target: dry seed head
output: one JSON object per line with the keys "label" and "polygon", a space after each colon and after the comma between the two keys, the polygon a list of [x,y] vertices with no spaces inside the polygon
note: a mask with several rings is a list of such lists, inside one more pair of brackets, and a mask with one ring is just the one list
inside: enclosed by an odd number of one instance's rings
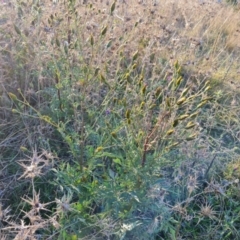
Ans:
{"label": "dry seed head", "polygon": [[160,88],[159,86],[156,90],[155,95],[156,99],[157,98],[159,97],[162,90],[161,86]]}
{"label": "dry seed head", "polygon": [[130,82],[130,74],[128,73],[127,72],[124,78],[129,82]]}
{"label": "dry seed head", "polygon": [[101,35],[104,36],[106,34],[107,30],[107,26],[103,27],[103,28],[101,32]]}
{"label": "dry seed head", "polygon": [[185,129],[189,129],[193,128],[196,124],[194,122],[190,121],[191,122],[188,122],[185,128]]}
{"label": "dry seed head", "polygon": [[177,101],[177,105],[181,105],[182,104],[186,101],[186,97],[183,97],[178,100]]}
{"label": "dry seed head", "polygon": [[143,75],[140,75],[140,77],[138,81],[138,84],[141,85],[142,85],[143,79]]}
{"label": "dry seed head", "polygon": [[116,139],[117,137],[117,136],[116,132],[112,132],[111,135],[112,137]]}
{"label": "dry seed head", "polygon": [[143,109],[145,105],[145,102],[141,102],[140,107],[140,109]]}
{"label": "dry seed head", "polygon": [[180,66],[177,70],[178,75],[181,75],[182,71],[182,68]]}
{"label": "dry seed head", "polygon": [[189,193],[190,196],[191,194],[194,190],[198,188],[197,184],[198,186],[197,177],[195,176],[190,176],[187,183],[187,189]]}
{"label": "dry seed head", "polygon": [[151,110],[155,108],[156,106],[156,104],[153,104],[149,106],[150,111]]}
{"label": "dry seed head", "polygon": [[189,118],[195,118],[199,113],[199,111],[198,111],[194,113],[189,116]]}
{"label": "dry seed head", "polygon": [[211,89],[211,86],[207,86],[204,90],[204,92],[205,92]]}
{"label": "dry seed head", "polygon": [[174,129],[169,129],[171,130],[168,130],[166,134],[167,136],[172,134],[174,131]]}
{"label": "dry seed head", "polygon": [[116,6],[116,0],[112,3],[111,8],[111,12],[110,10],[111,16],[114,11]]}
{"label": "dry seed head", "polygon": [[189,114],[182,114],[184,115],[180,115],[178,118],[178,120],[183,120],[189,117]]}
{"label": "dry seed head", "polygon": [[186,141],[190,141],[195,139],[198,135],[199,134],[195,133],[190,135],[186,138]]}
{"label": "dry seed head", "polygon": [[[25,178],[32,178],[32,179],[37,176],[39,176],[43,174],[42,170],[44,167],[49,165],[49,159],[44,159],[41,157],[45,154],[38,155],[37,151],[35,150],[33,150],[33,154],[31,158],[30,156],[29,159],[24,160],[20,160],[18,161],[19,165],[23,167],[25,171],[24,172],[19,178],[20,179],[24,177]],[[21,162],[30,162],[30,165],[27,165]]]}
{"label": "dry seed head", "polygon": [[52,153],[45,150],[43,150],[42,153],[42,155],[46,157],[48,160],[53,160],[58,158],[52,154]]}
{"label": "dry seed head", "polygon": [[97,153],[103,151],[103,147],[99,146],[101,147],[96,147],[98,148],[94,151]]}
{"label": "dry seed head", "polygon": [[16,101],[17,100],[17,96],[14,94],[10,92],[8,94],[10,98],[14,101]]}
{"label": "dry seed head", "polygon": [[171,89],[174,83],[174,79],[170,81],[167,88],[170,89]]}
{"label": "dry seed head", "polygon": [[25,172],[21,175],[19,179],[24,177],[25,178],[36,178],[34,177],[38,176],[42,175],[41,171],[41,167],[39,167],[35,164],[32,164],[28,166],[24,164],[19,163],[21,164],[20,165],[24,168],[25,168]]}
{"label": "dry seed head", "polygon": [[178,119],[175,119],[173,123],[173,127],[176,127],[178,125],[179,121]]}
{"label": "dry seed head", "polygon": [[166,104],[169,108],[171,105],[170,98],[168,97],[166,97]]}
{"label": "dry seed head", "polygon": [[207,87],[210,82],[210,80],[207,80],[204,85],[204,88]]}
{"label": "dry seed head", "polygon": [[136,63],[134,64],[133,64],[132,68],[133,70],[136,69],[137,65]]}
{"label": "dry seed head", "polygon": [[209,101],[205,100],[203,101],[199,104],[197,105],[196,109],[198,109],[205,105],[205,104]]}
{"label": "dry seed head", "polygon": [[40,203],[40,192],[37,194],[34,188],[33,190],[33,195],[32,199],[28,197],[27,198],[27,199],[22,198],[22,200],[23,200],[29,204],[30,204],[32,208],[29,213],[29,215],[31,211],[31,214],[37,214],[41,211],[40,210],[50,211],[44,207],[46,206],[52,203],[53,202],[45,203]]}
{"label": "dry seed head", "polygon": [[44,226],[44,224],[43,223],[32,225],[25,225],[25,223],[21,218],[21,224],[17,224],[13,222],[9,223],[13,226],[7,227],[4,229],[13,229],[18,231],[11,231],[13,232],[17,232],[17,234],[14,238],[14,240],[32,239],[34,240],[33,236],[34,236],[36,231],[40,228],[43,228]]}
{"label": "dry seed head", "polygon": [[50,218],[50,222],[53,226],[55,229],[59,229],[61,227],[60,223],[55,219],[57,219],[57,215],[54,216]]}
{"label": "dry seed head", "polygon": [[182,94],[181,92],[180,98],[184,97],[188,92],[189,91],[189,87],[188,87],[184,89],[183,88]]}
{"label": "dry seed head", "polygon": [[169,150],[175,147],[180,144],[180,142],[176,142],[166,147],[166,150]]}
{"label": "dry seed head", "polygon": [[181,76],[176,80],[176,88],[179,86],[183,79]]}
{"label": "dry seed head", "polygon": [[138,49],[133,55],[132,60],[133,62],[137,59],[138,55]]}
{"label": "dry seed head", "polygon": [[181,203],[178,203],[174,206],[173,206],[172,210],[176,212],[177,212],[183,216],[186,216],[187,214],[187,210],[183,207],[182,207]]}
{"label": "dry seed head", "polygon": [[179,68],[179,64],[177,59],[174,64],[174,68],[177,69]]}
{"label": "dry seed head", "polygon": [[18,109],[12,109],[12,113],[20,113],[16,110]]}
{"label": "dry seed head", "polygon": [[204,191],[208,192],[208,191],[217,193],[222,195],[226,197],[225,191],[224,191],[223,187],[219,184],[214,182],[210,182],[206,188],[205,187]]}
{"label": "dry seed head", "polygon": [[146,84],[142,87],[141,92],[143,94],[147,93],[146,92],[146,89],[147,85]]}
{"label": "dry seed head", "polygon": [[25,214],[23,218],[25,218],[23,219],[27,218],[31,221],[30,222],[32,225],[41,223],[42,221],[43,223],[43,220],[41,216],[39,215],[41,214],[36,214],[36,212],[31,210],[30,212],[21,211]]}
{"label": "dry seed head", "polygon": [[100,78],[101,82],[105,83],[106,81],[105,77],[101,74],[100,73]]}
{"label": "dry seed head", "polygon": [[208,101],[213,99],[213,97],[206,97],[201,100],[203,101]]}
{"label": "dry seed head", "polygon": [[65,195],[60,199],[62,200],[56,199],[55,200],[56,204],[57,202],[57,211],[58,213],[63,212],[68,212],[72,210],[72,208],[70,204],[71,198],[72,200],[72,195],[70,194],[66,195]]}
{"label": "dry seed head", "polygon": [[211,205],[207,204],[203,205],[202,204],[200,212],[203,217],[207,217],[211,219],[212,219],[216,217],[215,214],[216,216],[216,211],[213,210]]}
{"label": "dry seed head", "polygon": [[125,114],[126,118],[129,119],[130,117],[131,110],[129,109],[128,108]]}
{"label": "dry seed head", "polygon": [[95,45],[94,44],[94,40],[93,35],[91,35],[90,40],[91,46]]}
{"label": "dry seed head", "polygon": [[26,147],[22,146],[20,146],[20,150],[23,152],[27,152],[28,150]]}

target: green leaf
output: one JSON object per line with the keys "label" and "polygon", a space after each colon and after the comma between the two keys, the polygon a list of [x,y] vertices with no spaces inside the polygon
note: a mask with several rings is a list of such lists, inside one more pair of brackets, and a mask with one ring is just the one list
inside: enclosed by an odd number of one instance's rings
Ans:
{"label": "green leaf", "polygon": [[122,163],[120,159],[118,158],[114,159],[113,158],[113,162],[118,164],[121,165],[122,165]]}
{"label": "green leaf", "polygon": [[120,158],[121,160],[123,159],[119,156],[115,154],[107,152],[99,152],[97,155],[97,157],[107,157],[115,159],[116,158]]}
{"label": "green leaf", "polygon": [[117,173],[116,173],[111,169],[109,167],[108,172],[109,170],[109,176],[113,179],[115,179],[117,175]]}
{"label": "green leaf", "polygon": [[174,228],[170,227],[169,228],[171,239],[172,240],[176,240],[176,232]]}
{"label": "green leaf", "polygon": [[17,34],[21,35],[21,32],[19,28],[14,24],[14,28],[17,33]]}

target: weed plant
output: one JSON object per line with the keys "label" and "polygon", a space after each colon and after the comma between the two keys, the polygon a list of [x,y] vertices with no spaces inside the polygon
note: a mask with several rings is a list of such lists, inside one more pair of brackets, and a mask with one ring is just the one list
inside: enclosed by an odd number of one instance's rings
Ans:
{"label": "weed plant", "polygon": [[239,168],[239,51],[239,7],[220,3],[181,0],[177,2],[143,1],[112,1],[14,1],[1,3],[3,7],[0,15],[1,79],[0,126],[1,172],[0,213],[1,239],[57,239],[61,240],[90,239],[179,239],[240,239]]}

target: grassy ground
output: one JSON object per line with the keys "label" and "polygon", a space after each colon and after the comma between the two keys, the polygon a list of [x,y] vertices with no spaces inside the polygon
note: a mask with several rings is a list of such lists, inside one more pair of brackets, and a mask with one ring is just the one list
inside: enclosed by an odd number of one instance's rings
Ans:
{"label": "grassy ground", "polygon": [[14,1],[1,1],[0,24],[0,171],[0,234],[2,239],[155,239],[240,239],[239,216],[240,203],[239,184],[240,171],[239,150],[240,58],[240,21],[239,6],[209,1],[116,1]]}

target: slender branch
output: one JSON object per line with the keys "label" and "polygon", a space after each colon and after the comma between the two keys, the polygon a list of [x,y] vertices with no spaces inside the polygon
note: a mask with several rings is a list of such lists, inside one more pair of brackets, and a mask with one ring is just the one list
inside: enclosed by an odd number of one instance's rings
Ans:
{"label": "slender branch", "polygon": [[216,158],[217,154],[215,154],[206,172],[204,176],[204,179],[206,179],[208,173],[213,164],[213,163]]}

